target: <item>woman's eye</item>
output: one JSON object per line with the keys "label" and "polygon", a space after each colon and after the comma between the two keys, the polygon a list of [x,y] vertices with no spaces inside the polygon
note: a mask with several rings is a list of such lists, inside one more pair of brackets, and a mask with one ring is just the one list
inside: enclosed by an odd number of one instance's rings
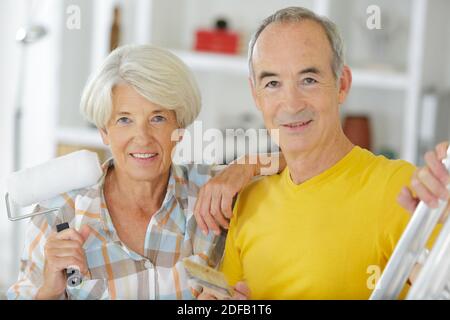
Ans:
{"label": "woman's eye", "polygon": [[265,88],[266,87],[271,88],[274,88],[278,86],[279,84],[279,82],[274,80],[270,81],[266,84]]}
{"label": "woman's eye", "polygon": [[131,120],[129,118],[125,117],[122,117],[118,119],[117,122],[119,124],[126,124],[130,123]]}
{"label": "woman's eye", "polygon": [[317,81],[315,79],[311,78],[305,78],[303,81],[303,82],[305,85],[309,85],[317,83]]}
{"label": "woman's eye", "polygon": [[167,119],[163,116],[160,115],[153,117],[151,121],[154,122],[161,122],[166,120]]}

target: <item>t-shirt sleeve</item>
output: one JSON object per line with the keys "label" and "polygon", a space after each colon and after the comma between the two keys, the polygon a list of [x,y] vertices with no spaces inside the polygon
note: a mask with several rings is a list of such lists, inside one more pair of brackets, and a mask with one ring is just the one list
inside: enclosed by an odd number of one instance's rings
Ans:
{"label": "t-shirt sleeve", "polygon": [[385,199],[381,202],[383,204],[381,209],[382,213],[380,216],[380,232],[381,236],[380,243],[383,258],[387,261],[393,253],[394,249],[409,221],[411,216],[408,211],[401,207],[397,200],[399,194],[402,188],[410,185],[411,178],[415,168],[412,164],[402,161],[401,165],[386,179],[386,184],[384,187],[384,195]]}
{"label": "t-shirt sleeve", "polygon": [[[408,163],[404,162],[404,164],[397,169],[388,180],[386,190],[386,205],[385,214],[382,215],[381,225],[383,229],[384,240],[382,243],[382,251],[387,261],[392,254],[398,241],[399,241],[411,218],[411,215],[408,211],[401,207],[397,200],[399,194],[402,188],[406,186],[410,187],[411,179],[416,167]],[[431,248],[440,230],[441,226],[439,224],[433,231],[432,235],[427,243],[427,247]]]}

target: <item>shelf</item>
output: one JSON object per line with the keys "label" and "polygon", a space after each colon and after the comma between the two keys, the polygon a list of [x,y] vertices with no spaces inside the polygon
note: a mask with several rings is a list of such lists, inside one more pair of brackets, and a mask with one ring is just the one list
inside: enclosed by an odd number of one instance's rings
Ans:
{"label": "shelf", "polygon": [[86,128],[64,127],[58,127],[56,138],[58,143],[61,143],[73,145],[82,145],[87,147],[91,147],[107,149],[107,147],[103,143],[100,134],[97,129],[85,127]]}
{"label": "shelf", "polygon": [[[192,69],[196,71],[203,71],[223,73],[248,76],[248,66],[246,57],[212,53],[208,53],[189,51],[171,50],[180,58]],[[407,89],[409,81],[408,74],[394,71],[356,68],[352,69],[353,79],[353,86],[358,87],[366,87],[390,90],[402,90]]]}
{"label": "shelf", "polygon": [[170,50],[176,55],[192,69],[196,71],[218,72],[223,73],[247,76],[248,74],[248,66],[246,57],[235,55],[231,55],[215,53],[198,52],[192,51]]}
{"label": "shelf", "polygon": [[353,82],[353,86],[358,87],[366,87],[382,89],[391,90],[407,90],[409,83],[409,78],[407,74],[399,72],[392,71],[378,70],[366,69],[352,68]]}

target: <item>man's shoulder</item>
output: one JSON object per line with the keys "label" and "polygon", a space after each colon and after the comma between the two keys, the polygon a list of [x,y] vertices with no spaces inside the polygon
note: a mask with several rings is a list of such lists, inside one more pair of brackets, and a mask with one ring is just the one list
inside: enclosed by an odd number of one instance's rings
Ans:
{"label": "man's shoulder", "polygon": [[410,177],[416,168],[414,165],[404,160],[398,159],[389,159],[382,155],[376,155],[369,151],[361,148],[361,160],[362,168],[379,176],[389,179],[405,176],[409,176]]}
{"label": "man's shoulder", "polygon": [[261,197],[262,195],[267,194],[274,188],[278,188],[280,181],[281,177],[281,173],[269,176],[259,176],[254,178],[240,193],[240,197],[248,200],[257,199],[261,202],[264,198]]}
{"label": "man's shoulder", "polygon": [[411,179],[416,167],[412,164],[404,160],[398,159],[387,159],[386,157],[379,155],[375,155],[366,150],[367,161],[362,161],[362,167],[366,167],[363,170],[359,181],[368,188],[366,189],[371,198],[384,208],[380,210],[380,215],[388,219],[390,218],[386,214],[393,215],[392,210],[401,212],[400,216],[404,216],[403,209],[398,205],[397,200],[398,195],[403,187],[410,185]]}

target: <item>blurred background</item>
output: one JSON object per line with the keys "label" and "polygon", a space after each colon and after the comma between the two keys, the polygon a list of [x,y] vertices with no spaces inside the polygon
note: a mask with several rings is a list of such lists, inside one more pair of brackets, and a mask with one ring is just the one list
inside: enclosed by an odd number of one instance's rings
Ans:
{"label": "blurred background", "polygon": [[[330,18],[339,26],[346,44],[347,62],[353,70],[353,89],[342,110],[342,119],[346,134],[357,144],[390,158],[401,158],[420,165],[424,151],[450,136],[450,22],[446,16],[450,10],[450,0],[400,0],[394,1],[338,0],[50,0],[1,0],[0,5],[0,234],[0,298],[17,277],[25,222],[8,222],[4,207],[5,179],[11,171],[41,163],[51,158],[83,148],[96,151],[103,160],[110,154],[101,142],[98,132],[81,117],[78,110],[81,92],[89,75],[114,47],[130,43],[150,43],[170,49],[192,68],[201,88],[203,105],[199,118],[203,129],[215,128],[223,132],[227,129],[264,128],[263,122],[253,103],[249,89],[246,53],[248,40],[262,19],[281,8],[293,5],[306,7]],[[227,163],[247,150],[244,136],[227,136],[227,141],[238,141],[238,146],[211,161]],[[260,143],[254,151],[273,150],[277,147],[270,143]],[[378,12],[380,21],[373,20]]]}

